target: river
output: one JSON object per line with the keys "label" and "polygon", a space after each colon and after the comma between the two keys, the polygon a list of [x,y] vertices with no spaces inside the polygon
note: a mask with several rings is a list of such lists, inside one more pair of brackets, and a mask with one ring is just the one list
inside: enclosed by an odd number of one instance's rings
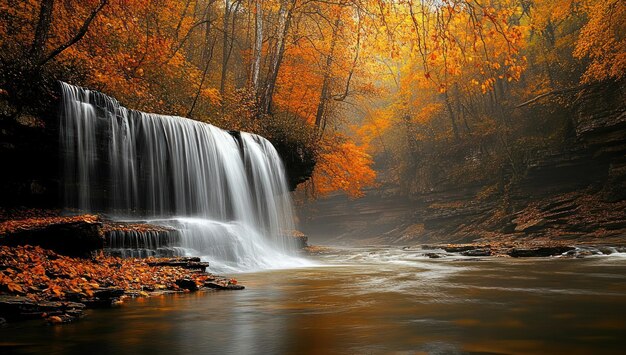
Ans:
{"label": "river", "polygon": [[39,322],[17,323],[0,329],[4,350],[10,349],[16,353],[148,354],[281,354],[369,354],[388,353],[469,354],[565,353],[574,354],[623,353],[626,345],[626,256],[621,254],[580,259],[550,258],[467,258],[452,256],[439,259],[427,259],[421,250],[405,250],[397,248],[340,249],[332,254],[316,257],[317,267],[259,272],[235,275],[247,288],[243,291],[227,291],[167,296],[133,300],[118,308],[88,311],[86,317],[76,323],[62,326],[44,326]]}

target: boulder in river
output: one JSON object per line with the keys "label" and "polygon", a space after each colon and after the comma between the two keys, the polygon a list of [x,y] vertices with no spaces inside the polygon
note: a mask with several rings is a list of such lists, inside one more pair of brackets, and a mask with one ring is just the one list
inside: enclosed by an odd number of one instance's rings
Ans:
{"label": "boulder in river", "polygon": [[151,266],[160,266],[181,267],[185,269],[194,270],[205,271],[209,264],[208,262],[202,262],[199,257],[177,257],[173,258],[168,258],[148,259],[147,264]]}
{"label": "boulder in river", "polygon": [[183,279],[180,279],[176,281],[176,285],[180,288],[186,290],[188,290],[194,292],[198,290],[198,286],[194,280],[187,278]]}
{"label": "boulder in river", "polygon": [[204,287],[209,288],[221,290],[242,290],[246,288],[242,285],[240,285],[224,280],[214,280],[212,281],[207,281],[204,285]]}
{"label": "boulder in river", "polygon": [[448,245],[446,246],[441,246],[441,248],[447,252],[451,253],[455,253],[464,252],[477,249],[480,247],[476,245]]}
{"label": "boulder in river", "polygon": [[480,249],[474,249],[465,251],[461,253],[461,254],[465,256],[478,257],[487,256],[491,256],[491,250],[488,248],[482,248]]}
{"label": "boulder in river", "polygon": [[[0,317],[10,321],[32,319],[58,317],[61,321],[57,323],[66,323],[70,321],[78,319],[83,313],[85,305],[81,303],[69,302],[42,301],[40,302],[34,301],[28,297],[7,295],[0,295]],[[52,321],[55,323],[56,318]]]}
{"label": "boulder in river", "polygon": [[544,247],[520,248],[514,248],[510,250],[507,254],[512,257],[543,257],[560,255],[575,249],[574,247],[566,246],[542,246]]}

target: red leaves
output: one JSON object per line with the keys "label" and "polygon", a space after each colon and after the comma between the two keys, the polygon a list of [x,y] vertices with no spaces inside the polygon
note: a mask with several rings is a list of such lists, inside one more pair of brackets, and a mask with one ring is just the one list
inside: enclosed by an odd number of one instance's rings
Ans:
{"label": "red leaves", "polygon": [[[142,296],[148,295],[145,291],[169,289],[179,290],[175,280],[190,279],[201,285],[212,276],[207,274],[199,273],[179,267],[163,266],[149,266],[145,259],[123,259],[101,255],[87,259],[62,256],[39,247],[27,246],[12,247],[0,246],[0,290],[14,294],[26,294],[35,300],[66,300],[70,295],[74,297],[79,296],[86,299],[95,297],[96,291],[102,287],[118,287],[128,291],[132,291]],[[236,280],[230,279],[231,284],[236,284]]]}
{"label": "red leaves", "polygon": [[13,282],[8,282],[6,286],[9,291],[9,292],[16,293],[23,293],[23,290],[21,286],[20,285]]}
{"label": "red leaves", "polygon": [[24,219],[12,220],[8,220],[0,223],[0,234],[14,233],[18,230],[25,230],[39,227],[53,224],[78,222],[95,223],[99,222],[99,217],[95,215],[79,215],[81,216],[63,217],[33,217]]}

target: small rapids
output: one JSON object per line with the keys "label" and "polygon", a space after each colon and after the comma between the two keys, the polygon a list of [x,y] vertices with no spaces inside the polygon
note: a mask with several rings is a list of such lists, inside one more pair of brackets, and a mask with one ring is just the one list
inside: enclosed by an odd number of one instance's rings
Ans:
{"label": "small rapids", "polygon": [[210,269],[215,272],[232,271],[247,271],[308,265],[308,261],[296,256],[295,243],[284,234],[294,229],[292,204],[287,185],[284,167],[276,150],[268,140],[260,136],[243,132],[229,132],[208,124],[180,117],[152,114],[127,109],[114,99],[98,92],[62,83],[63,97],[60,121],[60,147],[63,160],[63,183],[66,208],[107,214],[115,220],[133,221],[149,221],[179,230],[178,241],[173,245],[163,245],[149,235],[144,242],[147,251],[133,253],[121,240],[115,241],[123,247],[122,255],[143,256],[157,254],[159,248],[169,253],[200,256],[211,263]]}

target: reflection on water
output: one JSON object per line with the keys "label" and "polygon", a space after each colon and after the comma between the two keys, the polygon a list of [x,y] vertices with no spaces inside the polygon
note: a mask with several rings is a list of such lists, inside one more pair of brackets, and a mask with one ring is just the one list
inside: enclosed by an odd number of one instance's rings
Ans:
{"label": "reflection on water", "polygon": [[118,309],[92,311],[79,323],[57,327],[41,326],[37,323],[24,323],[10,326],[0,330],[5,348],[20,353],[162,353],[205,354],[291,353],[308,354],[341,353],[355,354],[370,353],[423,353],[438,354],[461,353],[622,353],[626,341],[626,258],[620,255],[582,259],[510,259],[488,258],[480,260],[452,257],[432,260],[422,256],[423,252],[397,249],[362,249],[344,251],[322,258],[324,263],[333,266],[237,275],[247,287],[245,291],[171,296],[139,300]]}

